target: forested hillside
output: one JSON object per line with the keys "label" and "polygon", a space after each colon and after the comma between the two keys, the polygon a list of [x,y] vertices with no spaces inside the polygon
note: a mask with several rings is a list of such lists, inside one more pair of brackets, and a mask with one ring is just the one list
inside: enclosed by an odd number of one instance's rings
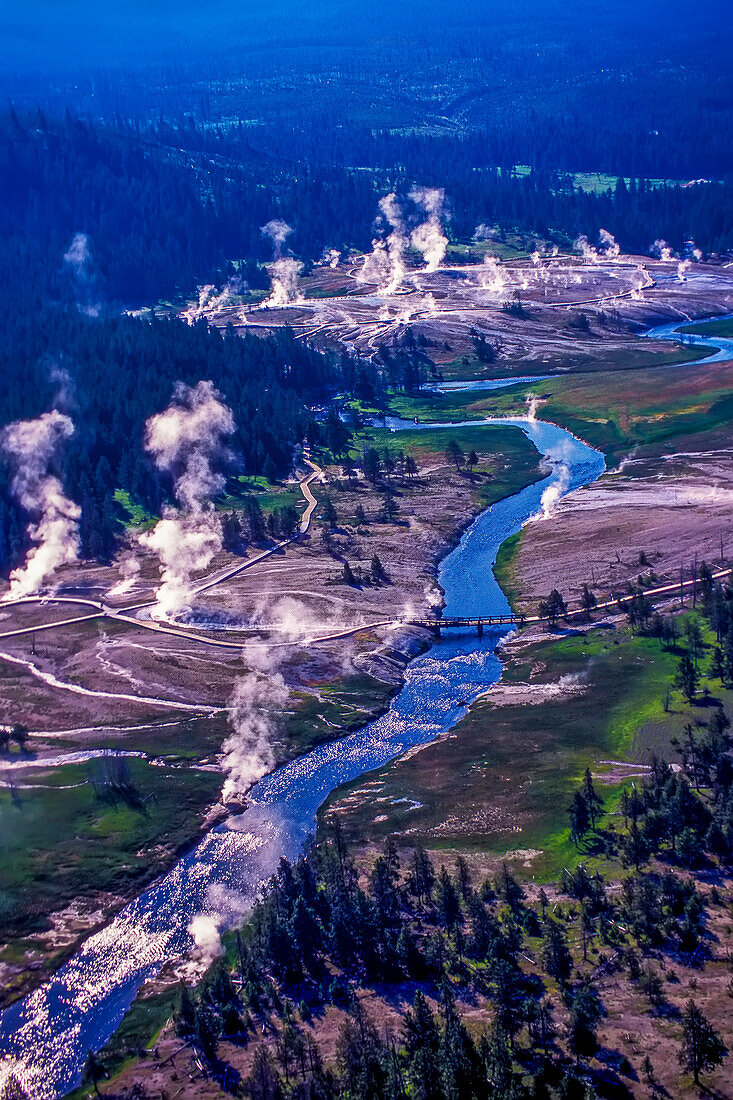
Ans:
{"label": "forested hillside", "polygon": [[[267,275],[257,264],[272,258],[271,243],[262,236],[261,227],[275,215],[294,227],[288,243],[304,260],[318,259],[326,248],[369,248],[378,198],[392,187],[406,192],[413,182],[446,188],[452,237],[470,240],[478,223],[553,239],[567,248],[581,232],[594,240],[601,226],[611,230],[626,251],[648,252],[654,239],[662,237],[681,250],[689,237],[706,253],[733,248],[733,184],[723,181],[684,186],[631,178],[610,180],[606,189],[588,191],[576,186],[573,176],[548,168],[521,175],[495,167],[495,150],[486,135],[438,137],[355,131],[344,141],[332,141],[324,128],[319,145],[304,139],[305,164],[291,160],[293,138],[240,126],[207,127],[193,122],[180,126],[160,122],[143,129],[120,123],[89,122],[70,117],[49,122],[42,113],[20,119],[14,111],[4,119],[1,144],[0,271],[11,295],[80,295],[91,305],[148,305],[159,299],[192,294],[197,283],[226,279],[232,261],[245,261],[239,272],[250,289],[267,286]],[[61,260],[77,232],[86,233],[90,247],[81,287],[74,285],[74,271]],[[358,170],[357,159],[370,161],[370,172]]]}
{"label": "forested hillside", "polygon": [[[37,416],[55,404],[70,414],[76,429],[61,459],[63,478],[68,494],[82,506],[81,547],[83,556],[103,556],[111,553],[123,514],[113,494],[122,488],[147,509],[157,513],[171,487],[142,452],[145,420],[168,404],[176,381],[195,385],[201,378],[213,381],[234,413],[236,432],[232,442],[231,473],[279,475],[290,471],[294,445],[307,436],[317,441],[322,430],[304,404],[307,399],[322,399],[331,387],[358,385],[348,358],[333,362],[295,341],[286,330],[268,338],[223,336],[202,322],[191,327],[178,320],[158,319],[149,322],[126,316],[87,318],[74,309],[46,308],[8,313],[4,319],[4,338],[0,345],[0,406],[3,422]],[[0,498],[0,563],[12,564],[24,547],[26,520],[9,497],[5,469]]]}

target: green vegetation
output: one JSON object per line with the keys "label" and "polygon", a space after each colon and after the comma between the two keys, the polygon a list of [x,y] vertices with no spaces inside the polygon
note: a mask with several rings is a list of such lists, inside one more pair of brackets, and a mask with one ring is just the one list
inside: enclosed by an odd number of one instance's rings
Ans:
{"label": "green vegetation", "polygon": [[561,355],[549,354],[529,361],[525,359],[499,359],[487,365],[471,353],[439,364],[440,373],[444,381],[489,378],[507,378],[555,372],[576,374],[581,373],[613,371],[633,371],[649,368],[677,365],[702,359],[715,349],[680,343],[666,351],[660,343],[640,339],[630,348],[607,347],[603,342],[587,351],[581,344],[569,346],[567,352]]}
{"label": "green vegetation", "polygon": [[[100,1060],[107,1075],[111,1078],[144,1050],[152,1046],[161,1030],[172,1017],[178,1001],[178,991],[174,988],[161,993],[151,994],[137,998],[104,1048],[103,1056]],[[85,1084],[68,1094],[68,1100],[84,1100],[95,1093],[91,1084]]]}
{"label": "green vegetation", "polygon": [[[0,909],[5,936],[11,936],[11,957],[15,962],[24,951],[48,953],[48,946],[34,940],[34,934],[48,929],[47,914],[60,909],[78,897],[94,897],[99,890],[121,895],[140,890],[159,870],[163,850],[171,857],[191,841],[209,806],[216,801],[222,780],[217,774],[196,769],[155,767],[140,759],[114,758],[109,759],[124,766],[124,783],[101,782],[99,762],[59,767],[0,797],[0,828],[5,839],[0,856]],[[5,996],[13,995],[12,980],[5,989]]]}
{"label": "green vegetation", "polygon": [[[368,795],[360,779],[335,792],[321,814],[337,808],[348,836],[377,839],[403,834],[441,848],[502,854],[510,848],[540,852],[531,862],[532,873],[549,881],[575,859],[566,816],[573,784],[591,766],[610,805],[618,802],[627,783],[621,771],[600,761],[617,760],[647,764],[653,755],[669,757],[673,739],[683,738],[687,723],[706,717],[673,686],[683,650],[658,638],[626,628],[593,628],[526,647],[506,668],[503,683],[526,686],[526,695],[494,704],[489,698],[478,701],[449,737],[428,745],[406,759],[398,760],[371,774]],[[702,633],[705,657],[701,657],[699,690],[728,707],[733,703],[731,687],[706,672],[715,650],[715,637],[707,627]]]}
{"label": "green vegetation", "polygon": [[713,445],[727,435],[733,411],[733,365],[721,363],[692,365],[683,371],[668,370],[661,373],[656,370],[635,371],[633,375],[616,373],[599,376],[577,376],[549,380],[542,384],[546,395],[540,415],[568,429],[605,453],[610,462],[616,462],[633,448],[640,448],[643,455],[651,456],[685,446],[693,440],[699,445]]}
{"label": "green vegetation", "polygon": [[217,502],[218,508],[223,511],[241,509],[246,503],[247,497],[254,497],[265,515],[286,505],[298,506],[303,500],[299,485],[271,482],[266,477],[241,475],[228,482],[225,493]]}
{"label": "green vegetation", "polygon": [[322,686],[317,694],[293,693],[295,705],[293,712],[287,716],[281,730],[282,741],[277,751],[277,758],[281,760],[306,752],[321,742],[339,736],[343,736],[360,727],[386,710],[397,687],[367,674],[355,674],[335,680],[329,685]]}
{"label": "green vegetation", "polygon": [[511,607],[514,607],[518,592],[516,585],[514,569],[519,551],[522,535],[522,529],[505,540],[499,549],[494,567],[494,574]]}
{"label": "green vegetation", "polygon": [[[652,1015],[655,1039],[663,1036],[692,1080],[715,1071],[728,1055],[725,1042],[697,1002],[706,956],[697,957],[720,896],[675,871],[675,842],[656,844],[660,861],[649,867],[641,850],[640,814],[657,823],[672,815],[681,829],[676,855],[682,859],[682,837],[708,812],[687,779],[656,763],[637,798],[627,798],[617,824],[605,825],[616,808],[599,795],[589,770],[574,797],[583,818],[576,845],[591,831],[595,842],[611,846],[624,875],[619,890],[584,862],[564,870],[550,897],[543,889],[529,894],[503,861],[485,878],[462,856],[438,867],[421,845],[403,854],[391,838],[362,869],[356,865],[336,817],[306,856],[293,865],[284,858],[244,927],[227,937],[227,950],[195,990],[181,984],[174,1012],[174,1034],[230,1093],[259,1098],[381,1100],[488,1100],[527,1100],[541,1096],[629,1095],[622,1078],[654,1080],[654,1066],[634,1048],[637,1067],[615,1047],[634,1017]],[[144,1015],[140,1004],[90,1069],[114,1069],[142,1038],[145,1043],[170,1005],[153,1003]],[[683,1015],[677,1006],[682,994],[665,987],[653,957],[670,981],[695,966]],[[669,1083],[677,1086],[671,1061],[662,1071]]]}
{"label": "green vegetation", "polygon": [[126,517],[125,526],[134,528],[143,527],[148,527],[154,524],[157,517],[147,510],[141,505],[134,502],[129,492],[123,489],[116,489],[113,495],[116,502],[121,508]]}
{"label": "green vegetation", "polygon": [[396,394],[390,401],[390,413],[407,420],[417,420],[424,424],[478,420],[496,416],[522,415],[526,408],[525,400],[528,393],[547,386],[547,381],[536,384],[518,383],[503,389],[488,391],[455,391],[436,393],[423,393],[419,395]]}
{"label": "green vegetation", "polygon": [[476,508],[484,508],[507,496],[517,492],[541,476],[538,453],[519,428],[503,426],[428,428],[407,429],[394,433],[384,429],[371,429],[359,438],[359,443],[371,445],[382,455],[385,450],[394,454],[398,449],[414,457],[420,468],[450,464],[445,454],[449,445],[453,441],[467,457],[474,451],[479,461],[472,467],[464,465],[461,469],[472,491]]}
{"label": "green vegetation", "polygon": [[708,336],[718,336],[726,338],[733,337],[733,318],[722,318],[690,324],[680,329],[682,333],[695,335]]}

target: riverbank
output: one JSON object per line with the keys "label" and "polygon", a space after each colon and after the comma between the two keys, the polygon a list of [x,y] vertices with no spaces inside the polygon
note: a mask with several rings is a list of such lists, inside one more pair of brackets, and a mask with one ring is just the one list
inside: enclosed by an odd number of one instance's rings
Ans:
{"label": "riverbank", "polygon": [[[497,905],[497,928],[507,924],[500,887],[505,862],[524,888],[526,903],[550,912],[565,929],[574,967],[591,981],[606,1008],[599,1026],[599,1049],[587,1058],[595,1074],[618,1069],[632,1097],[647,1095],[638,1073],[645,1052],[652,1054],[657,1078],[677,1097],[696,1095],[677,1067],[678,1018],[691,995],[729,1043],[733,1038],[727,1005],[730,876],[711,859],[684,866],[672,855],[663,863],[644,860],[637,879],[622,841],[628,825],[621,810],[621,797],[649,779],[653,757],[669,753],[671,737],[684,737],[685,725],[709,719],[719,704],[731,712],[733,688],[703,674],[694,704],[675,689],[664,702],[684,646],[682,624],[678,619],[679,647],[633,631],[622,616],[558,636],[541,636],[536,629],[510,639],[503,648],[504,675],[450,732],[340,789],[320,814],[322,824],[338,815],[344,849],[355,853],[360,887],[374,893],[373,860],[385,853],[385,838],[393,839],[408,890],[415,846],[423,844],[435,868],[454,869],[458,899],[460,874],[468,875],[473,890]],[[182,1096],[217,1098],[225,1094],[217,1077],[202,1072],[169,1021],[177,1003],[173,984],[137,1001],[123,1027],[102,1054],[115,1077],[111,1093],[138,1083],[166,1090],[175,1079]],[[660,877],[697,887],[705,907],[699,951],[643,936],[643,925],[631,925],[625,909],[618,938],[594,925],[587,938],[581,931],[582,902],[560,879],[564,871],[573,874],[580,860],[592,881],[601,882],[616,905],[625,902],[619,879],[654,884]],[[245,1077],[252,1069],[255,1051],[264,1043],[277,1053],[285,1025],[304,1027],[320,1045],[326,1066],[337,1064],[336,1036],[348,1010],[316,987],[316,1009],[295,1009],[297,999],[312,996],[308,979],[296,987],[293,1011],[274,1003],[264,1026],[262,1008],[252,1014],[248,1041],[222,1037],[218,1057]],[[469,905],[459,941],[447,930],[445,957],[455,969],[452,987],[460,1015],[474,1036],[487,1029],[496,1009],[495,997],[468,995],[471,974],[485,979],[479,993],[490,991],[491,974],[470,961],[474,911]],[[379,982],[360,976],[354,986],[364,1009],[374,1021],[390,1021],[398,1037],[417,989],[439,1004],[439,989],[429,977]],[[568,806],[572,790],[580,787],[587,766],[603,805],[602,827],[578,844],[569,837]],[[517,927],[531,930],[522,955],[524,972],[546,983],[544,944],[539,925],[523,921]],[[410,901],[414,946],[434,934],[432,910]],[[666,983],[648,1002],[636,971],[626,961],[630,951]],[[564,1048],[568,1031],[561,998],[553,1051]],[[705,648],[699,664],[706,669],[715,635],[697,615]],[[224,966],[234,974],[240,965],[236,946],[230,942]],[[333,957],[328,959],[328,981],[343,970]],[[155,1048],[140,1057],[140,1046]],[[88,1087],[73,1097],[89,1097]],[[323,844],[330,829],[320,829]]]}
{"label": "riverbank", "polygon": [[[102,935],[88,940],[76,957],[35,994],[3,1013],[1,1025],[14,1053],[34,1052],[25,1074],[30,1075],[41,1058],[47,1079],[66,1086],[74,1081],[83,1051],[100,1046],[113,1030],[129,1001],[120,998],[121,987],[131,994],[167,962],[189,954],[194,917],[213,929],[228,926],[252,901],[282,855],[295,857],[308,837],[319,805],[334,787],[373,766],[401,754],[410,746],[432,738],[440,728],[450,729],[480,686],[494,682],[500,667],[493,651],[495,638],[486,637],[477,659],[464,659],[475,647],[473,640],[440,640],[428,655],[412,663],[388,713],[356,733],[318,747],[260,780],[250,792],[250,804],[238,820],[212,833],[163,880],[127,907]],[[538,508],[542,492],[558,478],[554,467],[548,478],[498,502],[476,520],[441,567],[440,576],[446,595],[448,612],[480,597],[505,608],[505,599],[494,580],[490,567],[500,543]],[[566,489],[598,475],[604,464],[600,455],[553,426],[513,421],[492,425],[486,441],[497,430],[522,428],[518,441],[527,433],[540,453],[551,461],[559,445],[573,458],[574,475]],[[483,587],[477,592],[450,565],[461,563],[468,550],[480,567]],[[96,1011],[89,1013],[89,980],[94,982]],[[140,952],[140,943],[150,943],[151,952]],[[68,1040],[59,1048],[60,1033]]]}
{"label": "riverbank", "polygon": [[[568,808],[572,791],[590,766],[608,806],[614,807],[627,784],[644,775],[654,755],[669,758],[673,738],[682,736],[685,724],[699,714],[675,691],[665,710],[666,688],[674,679],[680,653],[654,638],[636,634],[622,614],[550,635],[535,627],[507,640],[501,650],[504,671],[500,682],[486,691],[453,730],[335,793],[321,811],[321,823],[337,815],[349,840],[362,850],[364,860],[391,835],[398,845],[423,845],[441,859],[461,852],[478,860],[488,874],[506,858],[519,876],[550,883],[579,857],[569,837]],[[729,710],[733,704],[733,691],[703,673],[700,686]],[[607,872],[602,856],[592,867]],[[708,637],[706,655],[713,651]]]}
{"label": "riverbank", "polygon": [[[225,818],[228,809],[216,804],[222,781],[220,749],[229,732],[225,714],[185,719],[170,711],[145,726],[114,724],[122,704],[108,702],[108,725],[101,719],[99,698],[93,723],[86,698],[59,692],[17,666],[2,665],[0,684],[8,702],[33,730],[26,767],[17,751],[7,757],[18,797],[0,799],[0,818],[12,838],[1,864],[6,901],[5,931],[13,929],[13,911],[20,917],[0,953],[6,1003],[35,988],[92,933],[114,917],[131,898],[175,863],[213,813]],[[326,541],[320,532],[203,596],[199,607],[214,616],[223,605],[247,622],[266,617],[291,639],[275,662],[288,688],[288,703],[277,729],[276,763],[297,757],[322,742],[355,730],[384,713],[402,682],[407,663],[427,645],[428,632],[414,629],[366,634],[315,648],[307,643],[307,634],[327,633],[347,622],[401,617],[409,606],[415,615],[429,614],[443,599],[435,578],[439,563],[476,511],[540,477],[537,453],[515,427],[490,433],[477,429],[470,439],[480,458],[472,471],[458,470],[444,459],[450,432],[400,444],[415,455],[419,471],[411,480],[393,474],[391,487],[399,512],[385,523],[381,485],[349,481],[338,467],[326,468],[327,481],[317,492],[332,499],[337,514]],[[121,670],[141,694],[185,692],[187,701],[225,705],[233,683],[246,674],[246,657],[214,654],[171,638],[106,625],[78,627],[64,636],[51,631],[35,644],[34,663],[60,680],[118,690]],[[140,805],[118,798],[97,800],[89,777],[96,764],[63,764],[64,755],[82,750],[92,754],[109,749],[153,754],[155,764],[136,759],[129,765]],[[369,569],[376,554],[386,571],[378,583],[344,584],[344,562],[349,561],[355,574]],[[381,429],[362,433],[359,444],[397,449],[392,434]],[[99,567],[76,575],[76,583],[104,585],[107,574]],[[58,822],[75,821],[73,837]],[[13,649],[21,657],[23,639]]]}

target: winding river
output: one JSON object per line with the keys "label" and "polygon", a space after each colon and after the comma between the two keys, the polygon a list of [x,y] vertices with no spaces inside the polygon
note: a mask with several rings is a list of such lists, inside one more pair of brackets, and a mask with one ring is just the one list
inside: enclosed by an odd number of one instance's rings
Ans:
{"label": "winding river", "polygon": [[[0,1017],[0,1043],[19,1063],[17,1072],[33,1100],[61,1096],[78,1082],[86,1053],[103,1045],[119,1023],[141,984],[157,974],[166,961],[188,955],[193,944],[189,926],[195,916],[203,931],[229,926],[246,912],[263,881],[273,873],[281,855],[295,857],[314,828],[317,810],[332,790],[451,728],[466,713],[467,705],[499,678],[502,666],[495,650],[503,632],[487,630],[483,638],[451,631],[407,667],[403,686],[383,716],[344,738],[320,746],[261,779],[251,791],[248,810],[209,832],[166,876],[127,906],[106,928],[88,938],[76,954],[40,988],[4,1011]],[[503,541],[542,512],[543,496],[550,489],[554,498],[595,480],[605,469],[603,456],[561,428],[537,419],[509,418],[467,422],[472,426],[514,425],[524,432],[548,463],[548,476],[479,514],[438,570],[445,596],[445,616],[487,616],[509,612],[508,603],[491,570]],[[411,421],[388,420],[387,427],[416,429]],[[669,337],[669,325],[649,334]],[[493,387],[486,382],[467,384],[473,389]]]}

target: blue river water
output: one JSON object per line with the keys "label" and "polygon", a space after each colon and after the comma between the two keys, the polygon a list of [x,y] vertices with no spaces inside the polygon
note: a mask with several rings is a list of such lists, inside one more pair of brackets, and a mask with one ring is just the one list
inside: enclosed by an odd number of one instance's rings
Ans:
{"label": "blue river water", "polygon": [[[108,926],[94,935],[44,985],[0,1014],[0,1049],[16,1062],[16,1071],[32,1100],[61,1096],[78,1082],[87,1051],[101,1047],[114,1031],[142,983],[155,976],[166,962],[188,956],[192,947],[191,922],[213,935],[242,917],[283,854],[293,859],[314,829],[317,810],[332,790],[450,729],[467,712],[467,705],[500,678],[502,665],[495,649],[505,631],[487,630],[483,638],[451,630],[408,666],[402,687],[385,714],[347,737],[322,745],[261,779],[250,792],[247,811],[209,832],[166,876],[124,908]],[[539,420],[512,418],[469,422],[471,426],[513,425],[524,432],[544,457],[550,471],[544,479],[497,503],[477,517],[439,568],[439,581],[445,593],[445,616],[486,616],[508,613],[509,605],[491,570],[502,542],[543,511],[543,503],[596,480],[605,468],[603,456],[561,428]],[[387,420],[387,427],[416,429],[412,421]]]}

